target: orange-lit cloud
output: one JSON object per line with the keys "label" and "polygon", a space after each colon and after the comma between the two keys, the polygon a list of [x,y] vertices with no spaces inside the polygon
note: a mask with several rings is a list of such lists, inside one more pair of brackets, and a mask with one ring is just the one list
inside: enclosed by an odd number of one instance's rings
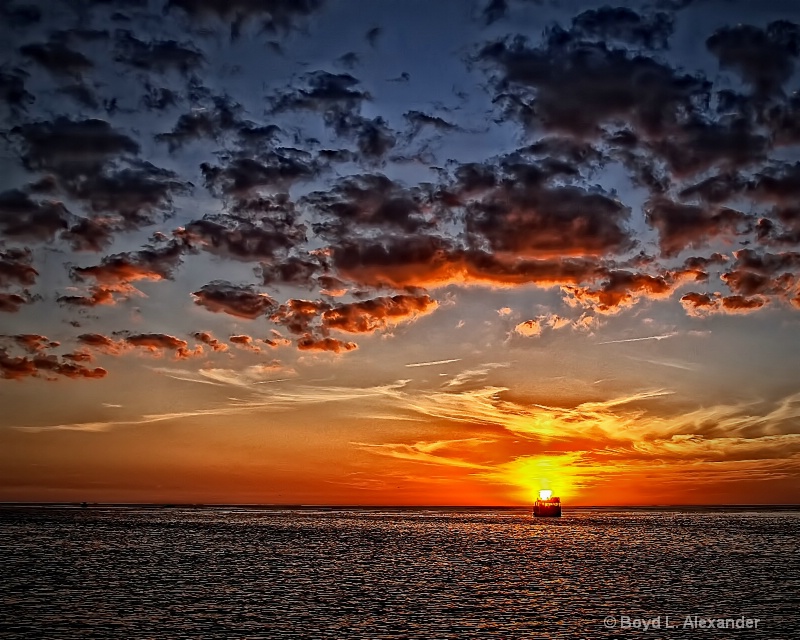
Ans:
{"label": "orange-lit cloud", "polygon": [[555,330],[560,329],[573,324],[571,320],[562,317],[555,314],[546,314],[546,315],[521,322],[514,327],[514,332],[525,337],[537,337],[541,335],[544,328],[549,328]]}
{"label": "orange-lit cloud", "polygon": [[625,271],[612,271],[599,288],[567,286],[562,288],[568,295],[566,301],[574,306],[582,306],[593,310],[598,313],[613,314],[636,303],[641,297],[652,298],[662,298],[667,297],[672,293],[674,286],[674,279],[669,276],[655,276]]}
{"label": "orange-lit cloud", "polygon": [[297,348],[302,351],[323,351],[332,352],[337,354],[358,349],[356,343],[343,341],[331,337],[315,338],[310,335],[305,335],[297,340]]}
{"label": "orange-lit cloud", "polygon": [[113,355],[119,355],[130,347],[122,340],[117,341],[104,335],[95,333],[80,334],[77,338],[78,343],[87,347],[92,348],[102,353]]}
{"label": "orange-lit cloud", "polygon": [[124,339],[127,344],[143,349],[152,355],[160,357],[166,352],[172,351],[176,359],[185,359],[202,353],[202,347],[199,347],[194,350],[189,349],[187,341],[175,337],[167,334],[151,333],[146,334],[137,334],[126,336]]}
{"label": "orange-lit cloud", "polygon": [[246,335],[234,335],[229,337],[229,342],[237,347],[241,349],[250,351],[256,353],[261,353],[261,349],[254,343],[254,339],[250,336]]}
{"label": "orange-lit cloud", "polygon": [[396,295],[389,297],[381,297],[354,303],[342,304],[326,310],[322,314],[322,325],[325,329],[336,330],[352,333],[370,333],[397,323],[406,321],[431,312],[438,307],[438,303],[427,295],[414,296],[410,295]]}
{"label": "orange-lit cloud", "polygon": [[214,352],[224,352],[228,350],[228,346],[223,343],[214,337],[212,333],[207,331],[195,332],[192,335],[195,339],[209,346]]}
{"label": "orange-lit cloud", "polygon": [[31,357],[22,356],[14,357],[7,354],[4,350],[0,350],[0,377],[12,380],[18,380],[29,377],[43,378],[53,380],[52,374],[70,378],[98,379],[107,376],[107,371],[101,367],[89,368],[73,362],[66,362],[53,355],[35,355]]}
{"label": "orange-lit cloud", "polygon": [[67,295],[61,296],[56,300],[60,303],[68,305],[91,307],[105,305],[115,305],[120,299],[125,300],[131,297],[136,296],[143,297],[143,294],[138,289],[127,283],[117,283],[113,284],[100,284],[90,287],[89,295]]}
{"label": "orange-lit cloud", "polygon": [[768,301],[762,296],[747,297],[739,295],[723,296],[718,293],[713,294],[690,292],[683,296],[680,301],[689,316],[700,317],[718,313],[750,313],[764,307]]}
{"label": "orange-lit cloud", "polygon": [[72,269],[72,274],[75,279],[82,280],[88,277],[94,278],[98,283],[110,284],[125,283],[141,280],[148,280],[157,281],[171,278],[174,271],[181,262],[185,246],[178,242],[172,242],[162,247],[142,249],[136,252],[115,254],[104,258],[99,265],[87,267],[76,267]]}

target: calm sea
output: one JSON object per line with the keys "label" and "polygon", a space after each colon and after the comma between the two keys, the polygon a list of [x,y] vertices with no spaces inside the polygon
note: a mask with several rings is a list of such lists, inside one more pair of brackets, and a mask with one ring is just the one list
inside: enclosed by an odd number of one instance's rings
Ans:
{"label": "calm sea", "polygon": [[800,639],[800,511],[661,510],[657,511],[568,510],[560,520],[533,520],[526,510],[287,510],[220,508],[7,508],[0,508],[0,636],[35,638],[520,638],[771,638]]}

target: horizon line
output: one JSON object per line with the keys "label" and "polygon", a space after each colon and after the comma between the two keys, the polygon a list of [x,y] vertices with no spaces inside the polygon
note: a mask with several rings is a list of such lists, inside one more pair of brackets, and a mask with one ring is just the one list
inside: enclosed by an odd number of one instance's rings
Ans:
{"label": "horizon line", "polygon": [[[322,503],[231,503],[209,502],[101,502],[79,501],[0,501],[0,508],[8,507],[67,506],[71,507],[84,505],[98,507],[159,507],[163,508],[192,507],[250,507],[288,509],[494,509],[502,510],[528,509],[533,507],[533,503],[521,505],[450,505],[446,504],[428,505],[396,504],[364,504],[344,503],[340,504]],[[661,503],[659,504],[581,504],[564,507],[568,509],[639,509],[656,508],[660,509],[671,508],[800,508],[800,503]]]}

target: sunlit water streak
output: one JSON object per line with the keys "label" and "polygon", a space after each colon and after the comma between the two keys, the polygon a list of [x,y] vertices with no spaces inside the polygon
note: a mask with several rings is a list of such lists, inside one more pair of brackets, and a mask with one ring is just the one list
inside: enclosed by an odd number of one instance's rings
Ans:
{"label": "sunlit water streak", "polygon": [[[0,509],[1,596],[0,636],[67,638],[176,638],[181,637],[274,638],[629,638],[800,638],[800,512],[566,511],[563,519],[534,521],[526,511],[382,510],[97,509]],[[760,632],[682,629],[685,615],[761,618]],[[605,629],[603,618],[624,616],[651,618],[669,615],[678,628],[669,630]]]}

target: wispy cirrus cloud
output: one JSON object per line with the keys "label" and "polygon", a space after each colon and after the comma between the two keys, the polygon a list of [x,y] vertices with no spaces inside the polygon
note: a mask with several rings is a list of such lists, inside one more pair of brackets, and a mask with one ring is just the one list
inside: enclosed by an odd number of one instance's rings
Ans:
{"label": "wispy cirrus cloud", "polygon": [[625,339],[613,340],[598,342],[599,345],[614,344],[637,342],[648,341],[652,340],[659,341],[671,338],[676,336],[679,332],[671,332],[664,334]]}
{"label": "wispy cirrus cloud", "polygon": [[[354,442],[353,445],[364,450],[402,460],[422,463],[471,469],[489,470],[488,466],[457,457],[453,452],[465,449],[472,449],[494,442],[491,440],[480,438],[468,438],[463,439],[432,441],[422,441],[411,444],[374,444]],[[451,455],[442,455],[443,450],[449,451]]]}
{"label": "wispy cirrus cloud", "polygon": [[419,367],[438,366],[457,362],[461,361],[461,358],[451,358],[453,359],[448,359],[433,361],[420,362],[412,363],[408,363],[403,366],[413,368]]}

